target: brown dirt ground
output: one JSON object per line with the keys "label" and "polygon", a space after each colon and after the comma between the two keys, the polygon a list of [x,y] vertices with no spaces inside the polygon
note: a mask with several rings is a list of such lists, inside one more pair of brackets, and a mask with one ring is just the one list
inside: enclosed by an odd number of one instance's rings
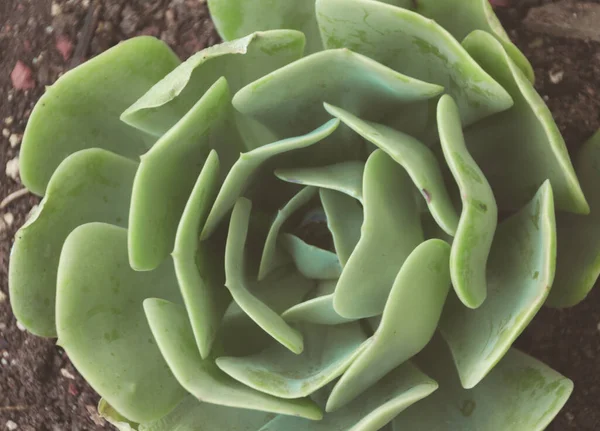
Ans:
{"label": "brown dirt ground", "polygon": [[[203,0],[56,0],[54,9],[51,0],[0,0],[0,130],[19,136],[23,131],[31,109],[45,88],[62,73],[86,58],[97,54],[125,38],[141,34],[155,35],[167,41],[182,58],[218,40]],[[76,372],[63,351],[50,340],[38,339],[18,329],[7,298],[3,296],[0,301],[0,428],[12,420],[22,431],[96,430],[109,428],[94,412],[98,397]],[[600,44],[563,37],[546,36],[528,29],[522,22],[529,8],[553,1],[535,0],[512,0],[515,6],[498,11],[511,36],[531,60],[536,72],[538,91],[543,95],[554,114],[571,151],[600,127]],[[600,289],[596,289],[582,305],[566,310],[543,309],[517,342],[518,346],[574,380],[576,389],[568,404],[548,429],[555,431],[580,430],[600,430]],[[13,220],[0,218],[0,287],[0,292],[7,296],[6,270],[12,237],[38,199],[28,195],[15,201],[0,211],[0,215],[13,214]],[[36,87],[26,91],[13,90],[9,75],[18,59],[32,69]],[[18,155],[19,147],[11,147],[8,137],[0,136],[0,167]],[[19,182],[7,177],[0,169],[0,199],[22,187]],[[56,48],[56,39],[65,36],[75,49],[70,58],[64,59]],[[561,71],[565,74],[561,81],[554,84],[550,77]]]}

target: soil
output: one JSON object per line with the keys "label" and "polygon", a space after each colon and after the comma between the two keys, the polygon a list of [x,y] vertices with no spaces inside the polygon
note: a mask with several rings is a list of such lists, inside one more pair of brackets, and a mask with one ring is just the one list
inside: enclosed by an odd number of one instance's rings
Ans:
{"label": "soil", "polygon": [[[19,155],[20,139],[32,107],[43,92],[60,74],[126,38],[141,34],[155,35],[169,43],[182,58],[218,41],[203,0],[0,0],[0,153],[0,168]],[[39,339],[19,329],[10,310],[6,279],[9,252],[14,234],[38,200],[29,194],[15,199],[0,211],[0,427],[9,429],[14,425],[24,431],[100,430],[110,428],[95,412],[98,397],[76,372],[63,351],[50,340]],[[512,38],[532,62],[536,73],[536,86],[549,105],[565,137],[570,150],[574,150],[600,126],[600,44],[577,38],[566,29],[545,33],[526,17],[530,8],[559,1],[530,0],[495,1],[498,13]],[[600,289],[595,289],[582,304],[567,310],[542,309],[516,345],[575,381],[575,390],[569,402],[548,429],[553,431],[584,430],[600,430]],[[31,70],[35,86],[28,90],[16,90],[9,77],[18,60]],[[0,199],[23,188],[18,179],[10,178],[0,169]],[[571,14],[576,14],[583,1],[559,2]]]}

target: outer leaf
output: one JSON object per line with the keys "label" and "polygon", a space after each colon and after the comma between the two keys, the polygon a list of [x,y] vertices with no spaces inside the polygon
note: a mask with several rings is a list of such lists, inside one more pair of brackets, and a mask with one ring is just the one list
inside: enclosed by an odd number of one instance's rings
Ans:
{"label": "outer leaf", "polygon": [[443,89],[438,86],[407,77],[374,61],[369,58],[345,49],[323,51],[304,58],[267,75],[241,89],[234,97],[233,104],[239,111],[256,119],[268,126],[278,135],[285,136],[291,133],[305,133],[327,120],[329,116],[322,108],[322,103],[326,102],[340,106],[359,116],[366,115],[369,119],[378,120],[391,111],[398,110],[401,106],[430,99],[440,94]]}
{"label": "outer leaf", "polygon": [[482,380],[505,354],[518,336],[525,328],[543,304],[548,294],[554,278],[556,255],[556,232],[552,191],[548,181],[540,189],[532,201],[518,213],[503,222],[499,227],[493,245],[488,265],[488,299],[476,310],[467,310],[454,296],[449,300],[440,325],[441,331],[450,347],[464,388],[472,388]]}
{"label": "outer leaf", "polygon": [[144,155],[134,181],[129,219],[129,245],[130,265],[137,270],[150,270],[158,266],[173,249],[177,228],[186,203],[201,170],[210,149],[221,143],[218,139],[219,127],[228,111],[230,97],[227,83],[224,78],[217,81],[186,115],[169,132],[165,134],[149,152]]}
{"label": "outer leaf", "polygon": [[228,40],[234,39],[259,30],[288,28],[301,31],[307,36],[307,50],[311,52],[320,51],[322,47],[314,14],[314,1],[310,0],[291,1],[285,0],[274,3],[268,0],[256,0],[251,3],[241,0],[208,0],[211,16],[219,33],[223,39]]}
{"label": "outer leaf", "polygon": [[160,418],[173,409],[184,396],[184,392],[166,366],[146,322],[141,305],[145,298],[153,296],[161,297],[172,301],[181,302],[172,263],[168,260],[153,272],[136,272],[129,267],[127,260],[127,234],[125,229],[103,223],[91,223],[79,227],[72,232],[66,240],[62,250],[58,272],[56,317],[59,342],[77,369],[99,394],[119,412],[133,422],[144,422]]}
{"label": "outer leaf", "polygon": [[295,305],[284,312],[281,316],[287,321],[292,322],[296,321],[324,325],[337,325],[350,322],[354,320],[345,318],[339,315],[334,308],[334,291],[337,284],[337,280],[327,280],[319,282],[317,288],[315,297],[304,302]]}
{"label": "outer leaf", "polygon": [[557,214],[558,253],[556,276],[546,304],[558,307],[572,306],[583,300],[593,287],[600,273],[600,221],[598,215],[600,208],[600,193],[598,186],[600,179],[600,132],[598,132],[584,145],[577,156],[576,163],[577,176],[581,182],[585,194],[590,204],[591,213],[588,217],[562,213]]}
{"label": "outer leaf", "polygon": [[227,374],[246,385],[262,392],[286,399],[309,396],[343,374],[353,361],[367,345],[362,345],[366,338],[359,324],[355,322],[336,326],[304,325],[302,331],[305,341],[305,352],[298,356],[277,343],[255,355],[243,357],[221,357],[216,360],[217,366]]}
{"label": "outer leaf", "polygon": [[138,431],[139,424],[131,422],[126,418],[119,413],[103,399],[100,399],[98,407],[98,412],[102,418],[103,418],[120,431]]}
{"label": "outer leaf", "polygon": [[136,160],[155,140],[127,126],[119,120],[120,114],[159,80],[176,67],[180,62],[165,43],[150,37],[138,37],[122,43],[92,59],[64,75],[46,91],[33,110],[24,135],[20,155],[20,174],[24,185],[35,194],[43,195],[52,174],[62,161],[71,154],[86,148],[102,148]]}
{"label": "outer leaf", "polygon": [[249,186],[250,181],[265,162],[280,155],[287,153],[294,156],[294,151],[314,145],[332,134],[339,125],[339,120],[331,120],[320,127],[308,134],[280,141],[260,147],[252,151],[240,154],[239,158],[229,172],[219,192],[202,232],[202,239],[209,237],[214,231],[223,218],[233,207],[237,199],[242,196]]}
{"label": "outer leaf", "polygon": [[206,358],[209,354],[217,332],[226,309],[231,301],[231,297],[224,285],[225,277],[222,255],[218,252],[219,248],[211,241],[200,242],[199,237],[209,211],[217,192],[219,171],[219,159],[214,149],[208,157],[185,208],[178,227],[175,243],[175,248],[172,254],[178,281],[197,344],[202,357]]}
{"label": "outer leaf", "polygon": [[443,153],[454,178],[458,184],[462,203],[462,212],[457,232],[452,247],[450,266],[453,286],[458,296],[467,307],[474,308],[481,306],[487,296],[486,271],[488,258],[497,223],[497,208],[492,189],[480,169],[467,150],[464,139],[459,111],[457,106],[450,96],[445,95],[440,101],[437,109],[438,127]]}
{"label": "outer leaf", "polygon": [[59,166],[48,185],[47,192],[38,212],[17,233],[11,255],[9,270],[9,284],[12,309],[17,319],[31,332],[39,336],[56,337],[55,307],[56,295],[56,281],[60,252],[69,233],[78,226],[93,221],[110,223],[125,227],[127,222],[132,183],[137,166],[135,162],[101,149],[87,149],[68,156]]}
{"label": "outer leaf", "polygon": [[272,309],[250,292],[246,285],[244,270],[244,251],[252,202],[244,198],[240,198],[234,208],[231,218],[227,241],[225,259],[226,285],[230,291],[236,303],[266,332],[276,340],[296,354],[302,353],[303,348],[303,341],[302,336],[298,331],[291,327]]}
{"label": "outer leaf", "polygon": [[432,150],[414,138],[384,125],[365,121],[341,109],[325,103],[327,111],[342,121],[365,139],[384,151],[406,170],[425,200],[433,216],[444,231],[451,235],[455,234],[458,223],[458,216],[445,186],[439,164]]}
{"label": "outer leaf", "polygon": [[260,431],[377,431],[381,429],[402,411],[418,401],[426,397],[437,389],[437,384],[411,364],[407,363],[390,373],[387,377],[346,407],[336,412],[325,415],[323,420],[316,422],[311,422],[297,418],[293,418],[280,416],[260,429]]}
{"label": "outer leaf", "polygon": [[202,401],[222,406],[256,410],[285,414],[296,415],[311,419],[320,419],[322,415],[318,407],[310,399],[284,400],[256,391],[233,380],[219,370],[212,359],[202,360],[198,352],[191,327],[188,320],[184,309],[180,306],[163,300],[149,299],[144,302],[144,308],[154,336],[165,359],[177,379],[186,390]]}
{"label": "outer leaf", "polygon": [[500,430],[523,431],[540,431],[544,429],[563,406],[573,389],[573,383],[540,362],[515,349],[511,349],[506,356],[481,383],[471,390],[465,390],[461,386],[447,348],[439,338],[434,338],[434,342],[424,351],[419,366],[439,382],[439,390],[414,406],[399,415],[393,422],[393,431],[416,430],[441,431],[453,430],[470,431],[495,431]]}
{"label": "outer leaf", "polygon": [[466,140],[471,153],[492,186],[499,208],[508,210],[517,209],[529,201],[535,192],[546,179],[550,179],[554,191],[557,208],[571,212],[585,214],[590,211],[569,158],[564,141],[550,111],[527,79],[506,53],[501,44],[490,35],[481,31],[475,31],[464,40],[463,44],[469,53],[485,69],[511,94],[515,102],[514,106],[509,110],[475,125],[466,132]]}
{"label": "outer leaf", "polygon": [[386,304],[381,321],[370,343],[336,384],[327,403],[327,412],[335,411],[357,397],[387,374],[423,349],[431,339],[437,327],[447,295],[450,289],[450,272],[449,268],[450,246],[444,241],[433,239],[420,244],[406,260],[399,272]]}
{"label": "outer leaf", "polygon": [[364,219],[362,208],[358,202],[351,197],[335,190],[321,189],[320,192],[321,201],[326,214],[327,222],[330,231],[332,235],[336,253],[342,266],[345,265],[354,250],[360,239],[361,233],[361,229]]}
{"label": "outer leaf", "polygon": [[335,310],[342,316],[348,318],[361,318],[375,316],[382,312],[395,278],[404,261],[412,251],[423,239],[419,216],[416,206],[411,182],[406,172],[381,150],[376,150],[369,158],[366,164],[363,189],[365,217],[360,240],[343,270],[335,292],[334,303]]}
{"label": "outer leaf", "polygon": [[164,134],[180,120],[218,79],[225,76],[233,94],[242,87],[266,74],[302,57],[305,42],[303,33],[290,30],[276,30],[251,34],[243,33],[243,38],[213,46],[198,52],[166,76],[131,106],[121,115],[121,119],[128,124],[156,136]]}
{"label": "outer leaf", "polygon": [[[468,125],[486,117],[509,108],[512,104],[511,98],[501,86],[497,83],[476,63],[450,34],[435,22],[408,10],[369,0],[317,0],[317,17],[324,45],[328,49],[345,47],[350,49],[411,77],[442,86],[458,103],[464,122]],[[405,116],[414,122],[414,107],[403,111],[398,117]],[[337,104],[328,99],[328,103]]]}
{"label": "outer leaf", "polygon": [[282,169],[275,170],[275,174],[278,178],[288,182],[314,186],[333,190],[337,190],[346,194],[362,202],[362,181],[364,170],[364,162],[360,161],[349,161],[331,165],[312,168]]}
{"label": "outer leaf", "polygon": [[299,272],[308,279],[325,280],[339,279],[341,272],[341,266],[338,258],[336,254],[331,252],[309,244],[296,236],[291,234],[284,234],[280,240],[283,249],[287,251],[291,256]]}
{"label": "outer leaf", "polygon": [[276,216],[269,230],[263,251],[260,265],[258,279],[262,280],[275,269],[286,261],[278,257],[277,250],[277,241],[280,231],[288,219],[290,217],[311,200],[316,195],[317,189],[311,187],[307,187],[295,195],[282,209],[278,211]]}

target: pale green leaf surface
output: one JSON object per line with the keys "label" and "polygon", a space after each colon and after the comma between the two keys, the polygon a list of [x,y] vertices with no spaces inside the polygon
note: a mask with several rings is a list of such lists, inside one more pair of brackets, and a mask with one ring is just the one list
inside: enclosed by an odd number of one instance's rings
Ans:
{"label": "pale green leaf surface", "polygon": [[305,324],[300,327],[304,337],[305,351],[298,356],[277,343],[254,355],[243,357],[220,357],[215,361],[218,367],[233,378],[250,387],[265,393],[286,399],[297,398],[308,396],[322,388],[345,372],[353,361],[364,349],[368,343],[362,344],[367,339],[358,322],[332,326],[326,326]]}
{"label": "pale green leaf surface", "polygon": [[450,347],[464,388],[472,388],[482,380],[503,356],[542,306],[547,297],[554,278],[556,257],[556,231],[552,190],[546,181],[530,203],[519,212],[501,223],[494,239],[489,259],[487,274],[488,296],[482,306],[475,310],[469,310],[453,295],[448,301],[440,325],[440,330]]}
{"label": "pale green leaf surface", "polygon": [[[435,22],[409,10],[369,0],[317,0],[316,5],[317,17],[324,45],[328,49],[345,47],[370,58],[401,73],[423,81],[442,86],[458,103],[463,120],[468,125],[488,116],[505,110],[512,106],[512,100],[503,88],[496,82],[476,63],[450,34]],[[399,112],[399,117],[407,117],[407,124],[413,122],[417,113],[413,106]],[[325,100],[334,105],[335,101]]]}
{"label": "pale green leaf surface", "polygon": [[364,223],[362,227],[362,235],[356,247],[343,269],[334,295],[334,308],[342,316],[348,318],[362,318],[375,316],[383,312],[387,299],[399,270],[407,257],[423,239],[419,216],[413,193],[413,185],[403,168],[380,149],[371,154],[366,164],[363,189],[364,207]]}
{"label": "pale green leaf surface", "polygon": [[501,44],[489,34],[481,31],[475,31],[466,38],[463,44],[467,50],[511,95],[516,103],[511,109],[481,122],[466,130],[465,136],[469,150],[492,187],[499,209],[508,210],[516,210],[527,203],[546,179],[550,179],[554,193],[557,209],[587,215],[589,209],[570,160],[564,140],[547,106],[531,84],[506,53]]}
{"label": "pale green leaf surface", "polygon": [[449,267],[450,247],[446,242],[436,239],[432,239],[421,244],[409,255],[399,272],[389,296],[381,320],[370,344],[357,358],[336,384],[327,402],[327,412],[336,411],[356,398],[367,389],[382,379],[385,375],[405,362],[424,348],[435,333],[450,286],[450,272]]}
{"label": "pale green leaf surface", "polygon": [[348,161],[332,165],[307,168],[277,169],[274,174],[280,179],[292,183],[314,186],[327,189],[340,191],[362,202],[362,181],[364,170],[364,162],[360,161]]}
{"label": "pale green leaf surface", "polygon": [[131,422],[126,418],[119,413],[104,399],[100,399],[98,406],[98,411],[99,415],[116,428],[120,431],[137,431],[139,424]]}
{"label": "pale green leaf surface", "polygon": [[322,189],[319,192],[323,208],[326,214],[327,224],[332,236],[336,253],[342,266],[344,266],[359,242],[364,219],[362,206],[353,198],[343,193],[334,190]]}
{"label": "pale green leaf surface", "polygon": [[148,272],[136,272],[128,266],[127,233],[123,228],[101,223],[90,223],[77,228],[68,236],[63,247],[58,270],[56,315],[59,343],[65,350],[78,371],[103,398],[119,412],[133,422],[144,422],[160,418],[173,409],[184,396],[184,392],[165,363],[145,319],[142,303],[147,297],[160,297],[176,302],[182,302],[171,260],[166,261],[156,270]]}
{"label": "pale green leaf surface", "polygon": [[155,136],[160,136],[165,133],[181,119],[219,78],[225,77],[233,94],[245,85],[302,57],[305,42],[303,33],[290,30],[276,30],[251,34],[240,39],[215,45],[196,53],[157,83],[121,115],[121,121]]}
{"label": "pale green leaf surface", "polygon": [[56,337],[55,309],[56,295],[56,280],[60,254],[64,241],[72,230],[85,223],[97,221],[126,227],[132,186],[137,164],[128,159],[101,149],[86,149],[68,156],[58,167],[50,181],[44,198],[37,213],[17,232],[12,250],[9,271],[9,284],[12,309],[17,319],[31,332],[39,336]]}
{"label": "pale green leaf surface", "polygon": [[[230,97],[227,81],[223,78],[216,82],[184,117],[157,142],[149,152],[142,156],[142,160],[134,181],[129,218],[129,245],[130,265],[137,270],[150,270],[158,266],[173,249],[177,228],[187,201],[211,148],[231,143],[221,141],[219,134],[224,115],[228,113]],[[223,170],[227,171],[227,166],[223,166]]]}
{"label": "pale green leaf surface", "polygon": [[576,157],[576,171],[591,208],[591,214],[586,216],[558,212],[556,216],[557,226],[557,259],[556,276],[546,304],[551,306],[560,307],[573,306],[583,300],[594,286],[600,274],[600,221],[598,217],[600,210],[600,190],[598,186],[600,182],[600,132],[597,132],[579,151]]}
{"label": "pale green leaf surface", "polygon": [[207,0],[211,16],[220,35],[225,40],[231,40],[256,31],[286,28],[302,31],[307,37],[307,52],[313,52],[323,50],[315,17],[314,0],[279,0],[275,2],[268,0],[255,0],[250,3],[244,0]]}
{"label": "pale green leaf surface", "polygon": [[301,333],[290,326],[272,309],[248,290],[245,272],[244,253],[252,203],[244,198],[239,198],[235,205],[230,222],[225,255],[226,286],[230,291],[234,300],[246,314],[266,332],[291,351],[297,354],[301,353],[303,349],[303,339]]}
{"label": "pale green leaf surface", "polygon": [[282,155],[289,157],[294,157],[294,151],[309,147],[319,142],[332,134],[339,127],[339,120],[333,119],[308,134],[286,139],[263,146],[249,152],[241,154],[227,175],[210,212],[202,233],[202,239],[209,237],[228,212],[232,209],[237,199],[244,194],[253,178],[259,173],[261,166],[271,159],[277,160],[277,156]]}
{"label": "pale green leaf surface", "polygon": [[471,156],[465,144],[460,115],[457,105],[450,96],[445,95],[440,100],[437,114],[439,134],[444,157],[459,188],[462,202],[462,211],[456,235],[452,245],[450,267],[454,289],[463,304],[470,308],[478,308],[484,301],[487,294],[486,271],[488,258],[497,223],[498,212],[492,189],[478,166]]}
{"label": "pale green leaf surface", "polygon": [[177,379],[184,388],[201,401],[222,406],[264,411],[281,414],[297,415],[314,420],[320,419],[322,415],[317,405],[308,399],[284,400],[256,391],[240,383],[226,375],[217,367],[212,359],[203,360],[199,354],[191,327],[185,311],[182,306],[158,299],[146,299],[144,303],[144,309],[155,339],[166,361]]}
{"label": "pale green leaf surface", "polygon": [[431,213],[442,229],[450,235],[454,235],[458,226],[459,218],[445,186],[440,166],[432,150],[416,139],[399,131],[393,129],[384,125],[363,120],[340,108],[325,103],[326,110],[351,128],[357,133],[379,148],[383,150],[407,171],[415,185],[425,200]]}
{"label": "pale green leaf surface", "polygon": [[225,278],[223,257],[219,252],[220,248],[211,240],[200,242],[199,237],[205,221],[218,190],[219,166],[219,158],[213,149],[208,157],[183,212],[177,231],[174,250],[172,254],[178,281],[197,344],[202,357],[206,358],[209,354],[222,318],[231,300],[228,290],[224,287]]}
{"label": "pale green leaf surface", "polygon": [[289,253],[296,267],[301,274],[307,278],[318,280],[330,280],[339,278],[342,270],[338,256],[332,252],[307,243],[295,235],[285,233],[281,236],[280,241],[282,248]]}
{"label": "pale green leaf surface", "polygon": [[376,431],[380,430],[402,411],[413,404],[428,396],[437,389],[437,383],[431,379],[410,363],[405,363],[389,374],[381,381],[343,409],[325,415],[323,420],[311,422],[298,418],[285,417],[281,416],[264,426],[260,431]]}
{"label": "pale green leaf surface", "polygon": [[130,127],[120,121],[119,116],[125,109],[180,63],[176,56],[165,43],[150,37],[138,37],[121,43],[65,74],[50,86],[33,109],[24,135],[20,153],[20,174],[24,185],[36,195],[44,195],[49,181],[54,171],[67,156],[85,148],[102,148],[135,160],[155,142],[153,138]]}
{"label": "pale green leaf surface", "polygon": [[393,422],[393,431],[419,430],[436,431],[458,430],[463,431],[496,431],[500,430],[521,431],[543,431],[566,402],[573,389],[573,383],[544,364],[515,349],[511,349],[504,358],[481,383],[470,390],[462,388],[447,347],[439,337],[435,337],[423,353],[418,364],[420,368],[439,383],[439,389],[431,395],[400,414]]}
{"label": "pale green leaf surface", "polygon": [[282,317],[289,322],[303,322],[324,325],[337,325],[350,322],[356,319],[348,319],[341,316],[335,311],[333,303],[334,299],[334,292],[337,284],[337,280],[324,280],[319,282],[315,291],[315,297],[294,305],[282,313]]}
{"label": "pale green leaf surface", "polygon": [[259,281],[263,279],[276,268],[286,263],[286,260],[280,258],[280,254],[278,253],[277,242],[280,232],[287,220],[301,208],[306,205],[316,196],[317,190],[313,187],[306,187],[299,192],[291,199],[278,212],[269,230],[263,251],[260,264],[258,277]]}

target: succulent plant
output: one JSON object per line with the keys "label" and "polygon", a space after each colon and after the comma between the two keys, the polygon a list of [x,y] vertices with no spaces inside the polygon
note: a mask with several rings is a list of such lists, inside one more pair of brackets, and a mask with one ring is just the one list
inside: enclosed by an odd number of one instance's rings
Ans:
{"label": "succulent plant", "polygon": [[508,38],[486,0],[316,0],[208,0],[212,16],[225,43],[202,50],[182,64],[165,44],[147,36],[126,41],[71,71],[49,88],[31,113],[20,156],[23,184],[43,198],[38,211],[17,234],[10,262],[10,294],[15,315],[32,334],[56,338],[80,372],[102,397],[99,411],[121,430],[341,431],[410,430],[540,430],[547,425],[572,393],[573,382],[511,346],[542,305],[571,306],[584,298],[600,273],[596,183],[600,180],[600,134],[582,148],[573,169],[564,141],[545,104],[534,89],[532,67]]}

